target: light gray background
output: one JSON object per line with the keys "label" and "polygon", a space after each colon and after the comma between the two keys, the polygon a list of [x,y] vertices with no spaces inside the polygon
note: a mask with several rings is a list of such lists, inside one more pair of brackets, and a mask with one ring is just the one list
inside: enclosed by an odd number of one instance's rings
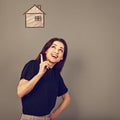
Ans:
{"label": "light gray background", "polygon": [[[67,61],[63,70],[62,74],[64,78],[65,82],[69,89],[71,97],[71,102],[70,106],[66,109],[58,119],[59,120],[120,120],[120,46],[120,0],[0,0],[0,120],[19,120],[21,112],[21,104],[20,100],[17,96],[16,91],[21,71],[24,65],[27,61],[36,57],[43,46],[50,38],[55,37],[60,37],[64,38],[67,42],[69,47],[69,52]],[[25,28],[25,17],[23,13],[35,4],[42,4],[42,10],[46,13],[45,28]]]}

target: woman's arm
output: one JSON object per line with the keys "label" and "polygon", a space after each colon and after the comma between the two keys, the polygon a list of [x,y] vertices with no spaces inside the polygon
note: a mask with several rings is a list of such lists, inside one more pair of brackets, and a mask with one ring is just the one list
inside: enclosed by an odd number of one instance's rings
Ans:
{"label": "woman's arm", "polygon": [[38,74],[35,75],[31,80],[21,79],[19,83],[17,88],[17,92],[18,96],[22,98],[24,96],[30,92],[41,78],[43,76],[47,69],[49,69],[49,66],[48,61],[45,61],[40,63],[40,68]]}
{"label": "woman's arm", "polygon": [[29,81],[25,79],[21,79],[18,85],[17,90],[17,95],[21,98],[30,92],[34,87],[39,80],[42,76],[42,75],[38,73],[37,75],[36,75]]}
{"label": "woman's arm", "polygon": [[50,120],[54,120],[65,108],[69,105],[70,101],[70,96],[68,92],[66,93],[62,96],[62,101],[58,107],[51,113],[49,117],[50,117]]}

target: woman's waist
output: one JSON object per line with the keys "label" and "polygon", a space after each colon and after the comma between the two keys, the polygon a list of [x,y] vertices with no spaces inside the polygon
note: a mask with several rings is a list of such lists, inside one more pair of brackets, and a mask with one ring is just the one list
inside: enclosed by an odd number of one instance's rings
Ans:
{"label": "woman's waist", "polygon": [[21,119],[22,120],[26,119],[27,120],[27,119],[30,120],[49,120],[49,115],[40,116],[30,115],[26,114],[22,114]]}

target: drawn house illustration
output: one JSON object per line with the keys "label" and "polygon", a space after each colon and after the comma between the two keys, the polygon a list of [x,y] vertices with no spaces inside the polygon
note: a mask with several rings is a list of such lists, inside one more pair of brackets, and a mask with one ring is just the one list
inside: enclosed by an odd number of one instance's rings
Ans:
{"label": "drawn house illustration", "polygon": [[44,26],[45,17],[45,13],[41,10],[41,6],[40,5],[36,6],[38,5],[34,5],[24,13],[25,15],[25,27],[30,28],[43,28]]}

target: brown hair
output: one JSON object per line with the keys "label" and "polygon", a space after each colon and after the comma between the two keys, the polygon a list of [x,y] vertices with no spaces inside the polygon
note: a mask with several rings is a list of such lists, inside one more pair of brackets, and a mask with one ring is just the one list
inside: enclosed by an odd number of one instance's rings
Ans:
{"label": "brown hair", "polygon": [[37,57],[36,60],[40,60],[40,54],[44,55],[43,56],[43,60],[46,60],[46,54],[45,53],[50,47],[53,43],[54,41],[58,41],[62,43],[63,43],[64,47],[64,51],[63,58],[60,62],[56,63],[54,67],[55,67],[60,73],[65,63],[67,56],[68,48],[65,40],[61,38],[53,38],[51,39],[46,43]]}

